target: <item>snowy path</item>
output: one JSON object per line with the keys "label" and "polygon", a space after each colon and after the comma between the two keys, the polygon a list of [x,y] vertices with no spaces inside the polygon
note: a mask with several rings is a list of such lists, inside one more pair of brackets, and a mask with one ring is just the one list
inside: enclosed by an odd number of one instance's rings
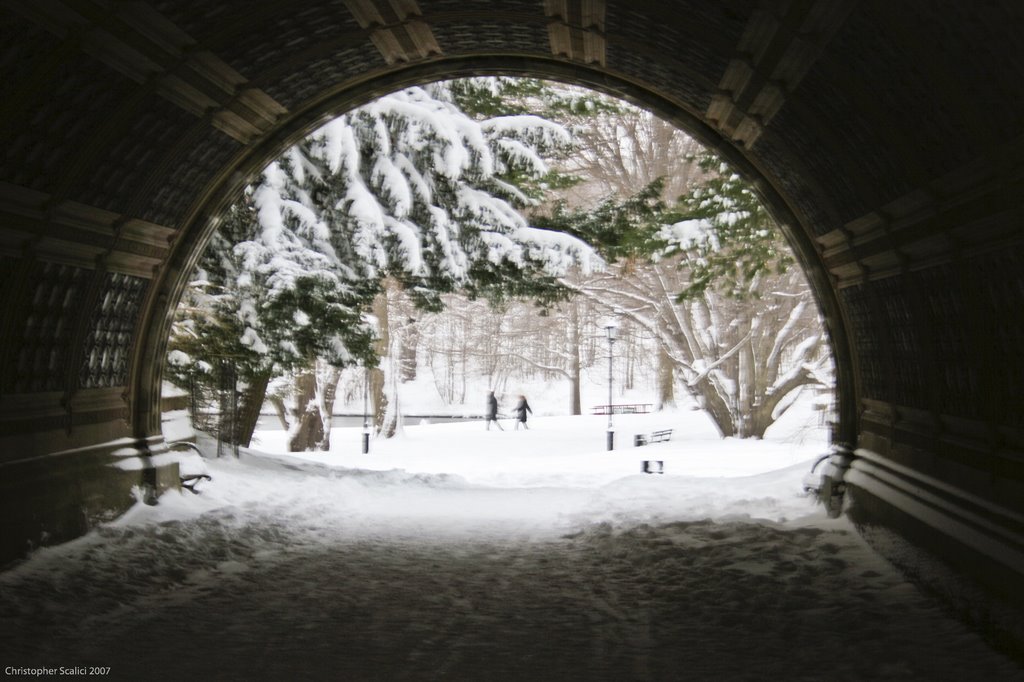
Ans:
{"label": "snowy path", "polygon": [[[754,476],[628,475],[587,486],[577,480],[578,461],[561,470],[553,463],[539,472],[543,486],[482,485],[465,475],[338,469],[290,458],[247,457],[207,462],[214,479],[201,496],[169,494],[158,507],[137,507],[126,517],[75,542],[37,552],[32,559],[0,575],[0,664],[18,667],[108,665],[117,680],[1024,680],[1024,673],[942,612],[867,548],[844,520],[828,520],[797,490],[806,463]],[[490,467],[516,471],[516,457],[495,446]],[[694,468],[716,466],[691,457]],[[585,478],[607,469],[595,465]]]}

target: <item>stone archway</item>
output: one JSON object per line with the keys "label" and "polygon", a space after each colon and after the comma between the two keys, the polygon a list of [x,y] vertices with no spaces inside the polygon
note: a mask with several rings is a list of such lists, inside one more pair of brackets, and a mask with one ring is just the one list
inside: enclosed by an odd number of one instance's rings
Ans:
{"label": "stone archway", "polygon": [[[324,98],[312,109],[294,117],[292,126],[263,140],[261,148],[224,173],[212,186],[207,203],[197,208],[194,219],[182,229],[177,249],[165,268],[159,296],[177,302],[185,280],[224,208],[236,199],[246,183],[258,176],[269,159],[275,158],[287,145],[315,130],[324,121],[398,88],[424,83],[439,77],[448,78],[475,75],[495,75],[541,77],[587,87],[632,102],[652,111],[683,129],[724,158],[751,179],[792,245],[799,261],[810,279],[818,301],[824,311],[840,376],[852,377],[845,327],[827,275],[820,267],[813,246],[796,227],[799,221],[769,179],[732,144],[692,113],[637,85],[584,66],[567,67],[563,62],[540,58],[475,57],[466,59],[438,60],[426,65],[409,65],[382,79],[336,93],[332,98]],[[154,432],[159,429],[159,400],[147,406],[145,387],[158,384],[163,362],[163,350],[150,354],[143,349],[159,347],[169,334],[167,311],[157,308],[145,335],[140,335],[138,359],[148,363],[132,372],[138,382],[132,393],[140,396],[136,418],[141,424],[147,420]],[[855,400],[852,381],[843,378],[839,400],[846,415],[840,421],[839,442],[852,443],[855,438]]]}
{"label": "stone archway", "polygon": [[[853,449],[833,459],[836,491],[848,485],[854,515],[881,547],[954,601],[983,592],[985,617],[1006,624],[1005,609],[1024,609],[1017,585],[1024,572],[1024,380],[1022,298],[1022,91],[1024,7],[1010,0],[976,7],[958,2],[627,2],[615,0],[462,0],[326,0],[303,3],[301,11],[277,2],[198,3],[185,0],[103,3],[87,0],[10,4],[4,11],[2,126],[6,155],[0,175],[0,288],[9,313],[0,328],[0,469],[5,500],[3,558],[18,556],[31,543],[73,536],[128,503],[131,485],[174,485],[174,468],[162,464],[158,383],[169,314],[212,220],[246,179],[284,146],[331,114],[404,84],[470,73],[530,73],[587,85],[641,103],[683,126],[753,178],[793,242],[827,316],[840,370],[841,439]],[[924,570],[931,552],[951,570]]]}

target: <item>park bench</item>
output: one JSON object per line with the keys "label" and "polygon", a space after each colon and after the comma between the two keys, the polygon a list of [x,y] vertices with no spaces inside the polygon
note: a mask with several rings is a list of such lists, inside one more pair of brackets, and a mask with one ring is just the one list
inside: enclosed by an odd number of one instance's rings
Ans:
{"label": "park bench", "polygon": [[[198,474],[189,474],[179,475],[179,480],[181,487],[187,489],[194,494],[200,494],[196,487],[202,480],[213,480],[210,475],[200,473]],[[188,441],[176,441],[168,444],[171,450],[178,451],[189,449],[193,450],[202,457],[203,453],[195,443]]]}
{"label": "park bench", "polygon": [[673,429],[655,430],[649,434],[636,434],[634,438],[634,445],[638,447],[653,443],[670,441]]}
{"label": "park bench", "polygon": [[194,494],[199,494],[200,492],[194,487],[203,480],[212,480],[212,477],[206,474],[194,474],[192,475],[188,475],[180,476],[180,484],[182,487],[187,489]]}

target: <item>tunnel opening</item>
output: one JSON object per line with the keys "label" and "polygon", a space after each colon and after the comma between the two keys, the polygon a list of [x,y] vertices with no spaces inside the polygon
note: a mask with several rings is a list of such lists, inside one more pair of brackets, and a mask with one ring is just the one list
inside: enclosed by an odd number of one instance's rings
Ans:
{"label": "tunnel opening", "polygon": [[[273,310],[275,296],[263,292],[304,267],[355,271],[386,284],[377,289],[370,283],[354,313],[336,323],[359,328],[371,312],[377,328],[373,349],[387,358],[392,390],[417,374],[418,317],[441,308],[468,308],[476,298],[507,308],[512,299],[532,296],[541,316],[532,324],[568,329],[555,359],[529,360],[536,369],[555,369],[570,382],[570,414],[581,415],[581,344],[588,348],[584,369],[594,372],[595,318],[613,316],[648,338],[644,348],[625,335],[618,347],[632,362],[620,385],[632,389],[635,357],[646,354],[658,360],[643,371],[658,373],[656,396],[634,401],[644,408],[673,404],[675,391],[709,415],[722,437],[759,438],[805,389],[817,387],[815,406],[824,422],[832,404],[832,361],[810,289],[751,186],[688,135],[647,111],[586,89],[530,79],[493,78],[435,82],[439,101],[421,86],[390,95],[324,126],[275,160],[216,224],[220,225],[186,302],[178,307],[176,341],[168,357],[177,388],[194,395],[197,382],[218,383],[215,366],[226,361],[244,379],[238,407],[241,445],[247,446],[269,386],[283,428],[301,430],[290,450],[328,449],[330,420],[342,367],[367,363],[349,352],[325,378],[307,366],[310,351],[298,351],[296,330],[316,317],[320,336],[332,337],[324,311],[304,308],[316,294],[314,284],[300,297],[288,296],[281,319],[260,327],[255,310]],[[460,145],[481,132],[464,133],[472,125],[499,130],[487,149],[470,150],[485,157],[510,144],[538,166],[525,174],[506,159],[487,160],[533,184],[531,196],[488,174],[483,183],[467,179],[479,166],[453,171],[441,156],[458,152],[449,141],[463,134]],[[438,244],[437,214],[498,239],[518,257],[529,248],[530,269],[494,247],[483,253],[487,266],[453,266],[452,260],[481,249],[465,237]],[[398,406],[397,394],[384,395],[385,374],[373,363],[361,370],[364,403],[368,393],[374,434],[384,432],[385,405]],[[473,387],[468,407],[464,375],[459,403],[426,407],[427,413],[476,412],[485,387],[507,392],[508,376],[489,366]],[[453,177],[494,204],[472,215],[461,198],[443,198],[439,188]],[[384,270],[368,269],[352,242],[362,239],[361,248],[396,251]],[[509,325],[494,324],[495,332],[520,340],[535,332]],[[410,271],[430,260],[440,274],[432,282]],[[391,244],[367,247],[366,221]],[[290,369],[300,378],[302,396],[281,383]],[[364,349],[370,343],[363,328],[344,338]],[[499,350],[499,356],[549,353],[549,349]],[[295,404],[321,405],[313,417],[296,413]],[[561,140],[535,150],[538,131]],[[558,259],[555,277],[532,261]],[[552,241],[549,231],[571,235],[582,242]],[[359,196],[385,217],[367,218]],[[443,130],[436,117],[448,115],[458,122]],[[502,223],[495,213],[516,211],[516,220]],[[470,299],[443,301],[455,288]],[[274,337],[281,348],[269,349],[261,336]],[[293,255],[297,242],[315,255]],[[314,444],[301,420],[313,421]],[[409,205],[423,201],[432,214]],[[588,396],[588,411],[601,408]],[[614,411],[610,393],[604,411]],[[488,345],[486,332],[476,343]]]}
{"label": "tunnel opening", "polygon": [[[166,301],[179,301],[186,281],[212,231],[233,200],[276,154],[296,143],[335,115],[370,101],[382,93],[436,79],[439,73],[445,77],[474,76],[540,77],[579,86],[633,103],[675,126],[718,155],[749,180],[759,198],[787,239],[801,268],[807,277],[824,320],[829,341],[836,361],[837,415],[834,441],[845,448],[854,442],[853,384],[846,379],[851,373],[842,318],[838,315],[832,290],[813,257],[814,248],[795,227],[798,223],[791,210],[758,170],[733,143],[723,141],[719,134],[681,107],[672,105],[651,93],[597,71],[592,72],[575,67],[567,71],[564,62],[528,59],[518,58],[491,58],[492,66],[485,64],[489,60],[474,58],[472,68],[456,60],[411,67],[356,88],[350,88],[340,93],[326,93],[317,104],[295,118],[298,123],[283,126],[273,142],[265,142],[248,159],[225,170],[220,183],[211,186],[203,204],[193,209],[190,229],[183,231],[172,267],[166,269],[175,276],[165,281]],[[142,353],[134,376],[152,379],[162,375],[164,340],[150,353]],[[154,339],[167,339],[173,306],[168,305],[168,312],[152,320]],[[149,423],[159,419],[159,410],[149,413]],[[146,410],[143,400],[138,409]]]}

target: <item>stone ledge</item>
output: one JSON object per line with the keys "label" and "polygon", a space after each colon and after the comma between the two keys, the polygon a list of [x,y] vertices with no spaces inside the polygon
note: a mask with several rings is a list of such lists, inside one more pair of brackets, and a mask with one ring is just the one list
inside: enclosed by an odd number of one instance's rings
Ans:
{"label": "stone ledge", "polygon": [[165,490],[179,487],[178,464],[169,454],[161,435],[145,439],[122,438],[97,445],[0,463],[0,566],[16,561],[37,547],[63,542],[85,534],[99,523],[116,518],[143,496],[151,500]]}

